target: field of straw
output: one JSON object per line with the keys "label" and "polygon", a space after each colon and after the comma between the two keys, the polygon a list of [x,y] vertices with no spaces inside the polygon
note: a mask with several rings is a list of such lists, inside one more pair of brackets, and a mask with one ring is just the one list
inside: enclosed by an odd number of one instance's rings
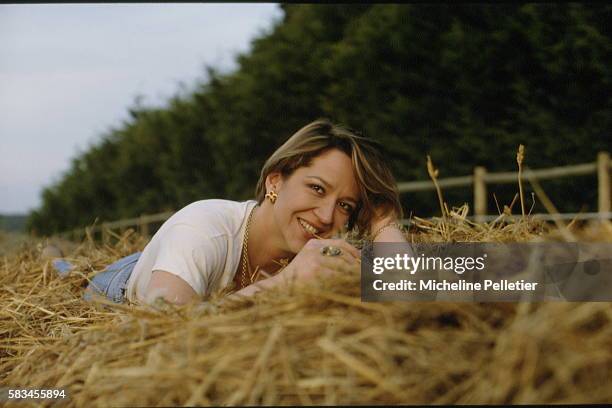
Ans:
{"label": "field of straw", "polygon": [[[224,302],[216,298],[207,303],[184,307],[89,304],[81,300],[83,284],[109,263],[144,247],[146,240],[128,231],[112,244],[100,245],[86,239],[68,255],[78,268],[66,278],[58,277],[47,262],[39,260],[40,246],[24,244],[1,259],[0,272],[0,388],[64,388],[69,394],[65,400],[41,400],[8,404],[15,406],[106,406],[396,404],[612,403],[612,306],[608,303],[472,303],[428,302],[362,303],[358,276],[338,276],[284,291],[276,289],[258,294],[254,299]],[[422,242],[465,241],[512,242],[562,238],[561,232],[536,221],[505,222],[502,215],[496,224],[474,224],[465,219],[466,211],[456,210],[443,219],[429,221],[418,219],[407,233],[411,240]],[[612,229],[609,224],[592,224],[570,231],[582,241],[612,241]]]}

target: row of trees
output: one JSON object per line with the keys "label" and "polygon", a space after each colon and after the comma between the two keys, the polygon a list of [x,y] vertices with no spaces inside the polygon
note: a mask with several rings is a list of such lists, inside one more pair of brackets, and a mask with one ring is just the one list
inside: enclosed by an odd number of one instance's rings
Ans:
{"label": "row of trees", "polygon": [[[430,154],[441,171],[441,176],[470,174],[475,165],[484,165],[491,171],[512,170],[518,143],[527,145],[527,164],[534,168],[592,161],[599,150],[610,150],[612,75],[611,7],[607,5],[553,4],[495,5],[283,5],[284,16],[270,30],[252,41],[251,51],[237,57],[238,70],[223,74],[209,66],[207,80],[175,95],[162,110],[136,104],[130,110],[130,119],[103,135],[98,143],[72,161],[72,166],[59,182],[44,189],[42,207],[30,214],[29,228],[44,234],[90,224],[96,219],[112,220],[181,207],[194,200],[217,197],[241,200],[251,197],[261,167],[268,155],[296,130],[317,117],[328,117],[383,142],[388,148],[389,158],[398,181],[427,179],[425,156]],[[584,178],[543,184],[561,211],[595,208],[594,178]],[[425,215],[434,214],[438,205],[432,193],[404,194],[405,211]],[[447,201],[458,204],[472,199],[470,191],[447,191]],[[509,202],[516,191],[515,187],[495,190],[499,201]]]}

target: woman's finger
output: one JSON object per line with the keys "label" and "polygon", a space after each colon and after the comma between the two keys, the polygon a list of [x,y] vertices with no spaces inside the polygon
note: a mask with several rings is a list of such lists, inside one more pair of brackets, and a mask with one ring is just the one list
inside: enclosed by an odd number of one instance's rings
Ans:
{"label": "woman's finger", "polygon": [[348,271],[359,270],[360,266],[358,262],[350,255],[342,255],[344,256],[327,257],[322,263],[321,267],[339,271]]}
{"label": "woman's finger", "polygon": [[347,252],[355,258],[360,258],[361,255],[359,250],[350,244],[346,241],[342,239],[327,239],[323,240],[319,240],[319,244],[323,247],[328,246],[334,246],[340,248],[343,252]]}
{"label": "woman's finger", "polygon": [[324,245],[319,248],[314,254],[318,261],[323,262],[329,259],[332,263],[336,259],[342,259],[346,262],[351,265],[359,262],[360,258],[353,256],[355,255],[344,248],[342,248],[338,245],[330,245],[340,249],[341,249],[340,254],[336,255],[326,255],[321,252],[323,248],[329,245]]}
{"label": "woman's finger", "polygon": [[345,262],[341,262],[334,265],[327,266],[322,268],[322,275],[327,276],[340,273],[342,274],[355,273],[359,273],[355,266],[350,265]]}

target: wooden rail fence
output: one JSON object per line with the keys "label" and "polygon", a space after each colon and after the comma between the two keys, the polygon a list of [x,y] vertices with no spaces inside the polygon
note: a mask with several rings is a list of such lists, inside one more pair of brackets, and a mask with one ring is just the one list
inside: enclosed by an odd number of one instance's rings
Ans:
{"label": "wooden rail fence", "polygon": [[[599,152],[595,162],[582,164],[533,170],[528,168],[524,169],[521,175],[522,182],[528,182],[533,179],[538,180],[561,178],[572,176],[588,175],[596,173],[598,182],[598,213],[559,214],[555,216],[547,214],[533,214],[536,218],[548,220],[556,218],[565,219],[612,219],[611,204],[611,182],[610,173],[611,167],[610,154],[606,152]],[[473,197],[474,219],[478,221],[487,221],[497,218],[497,215],[487,215],[487,184],[499,184],[518,183],[518,172],[505,172],[489,173],[483,166],[476,166],[472,175],[444,178],[438,180],[439,186],[444,189],[458,187],[473,186]],[[149,235],[151,224],[163,222],[169,218],[174,212],[166,212],[110,222],[105,222],[92,227],[75,229],[58,235],[67,238],[81,238],[88,232],[94,234],[98,232],[102,234],[102,239],[106,238],[108,231],[116,229],[121,230],[135,226],[144,235]],[[434,190],[435,186],[431,180],[424,181],[398,182],[399,193],[429,190]]]}
{"label": "wooden rail fence", "polygon": [[[611,206],[610,192],[611,188],[610,169],[610,153],[599,151],[596,162],[534,170],[528,168],[523,171],[521,177],[522,182],[528,183],[530,179],[541,180],[593,174],[597,173],[598,183],[598,213],[587,213],[582,216],[578,214],[576,218],[596,218],[592,215],[597,214],[599,218],[610,218],[609,214]],[[518,183],[518,172],[507,172],[489,173],[483,166],[476,166],[472,175],[446,178],[438,180],[438,184],[443,188],[463,187],[473,185],[474,194],[473,198],[474,218],[479,221],[487,219],[487,184],[499,184]],[[422,181],[398,183],[399,192],[405,192],[431,190],[435,189],[433,181]],[[544,218],[541,214],[540,218]]]}

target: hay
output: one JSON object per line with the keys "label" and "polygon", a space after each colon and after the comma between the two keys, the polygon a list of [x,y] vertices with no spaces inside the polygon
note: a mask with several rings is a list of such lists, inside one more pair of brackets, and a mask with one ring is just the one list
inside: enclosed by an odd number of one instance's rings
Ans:
{"label": "hay", "polygon": [[[273,288],[250,299],[226,301],[216,298],[200,305],[155,307],[89,304],[81,301],[82,287],[97,272],[116,259],[142,249],[146,241],[128,231],[113,245],[96,245],[87,239],[69,255],[78,268],[63,280],[53,272],[48,262],[40,262],[35,244],[2,258],[0,280],[3,290],[0,299],[0,386],[14,388],[65,388],[69,394],[67,406],[250,405],[389,404],[612,403],[612,308],[609,303],[469,303],[427,302],[364,303],[360,301],[359,276],[342,275],[285,291]],[[415,217],[406,237],[415,242],[454,242],[463,241],[520,242],[542,239],[563,239],[558,232],[530,219],[511,223],[503,216],[491,224],[475,224],[466,220],[467,207],[451,210],[445,220],[426,221]],[[572,232],[583,241],[612,241],[612,230],[608,224],[592,225]],[[51,406],[53,400],[24,404]]]}

